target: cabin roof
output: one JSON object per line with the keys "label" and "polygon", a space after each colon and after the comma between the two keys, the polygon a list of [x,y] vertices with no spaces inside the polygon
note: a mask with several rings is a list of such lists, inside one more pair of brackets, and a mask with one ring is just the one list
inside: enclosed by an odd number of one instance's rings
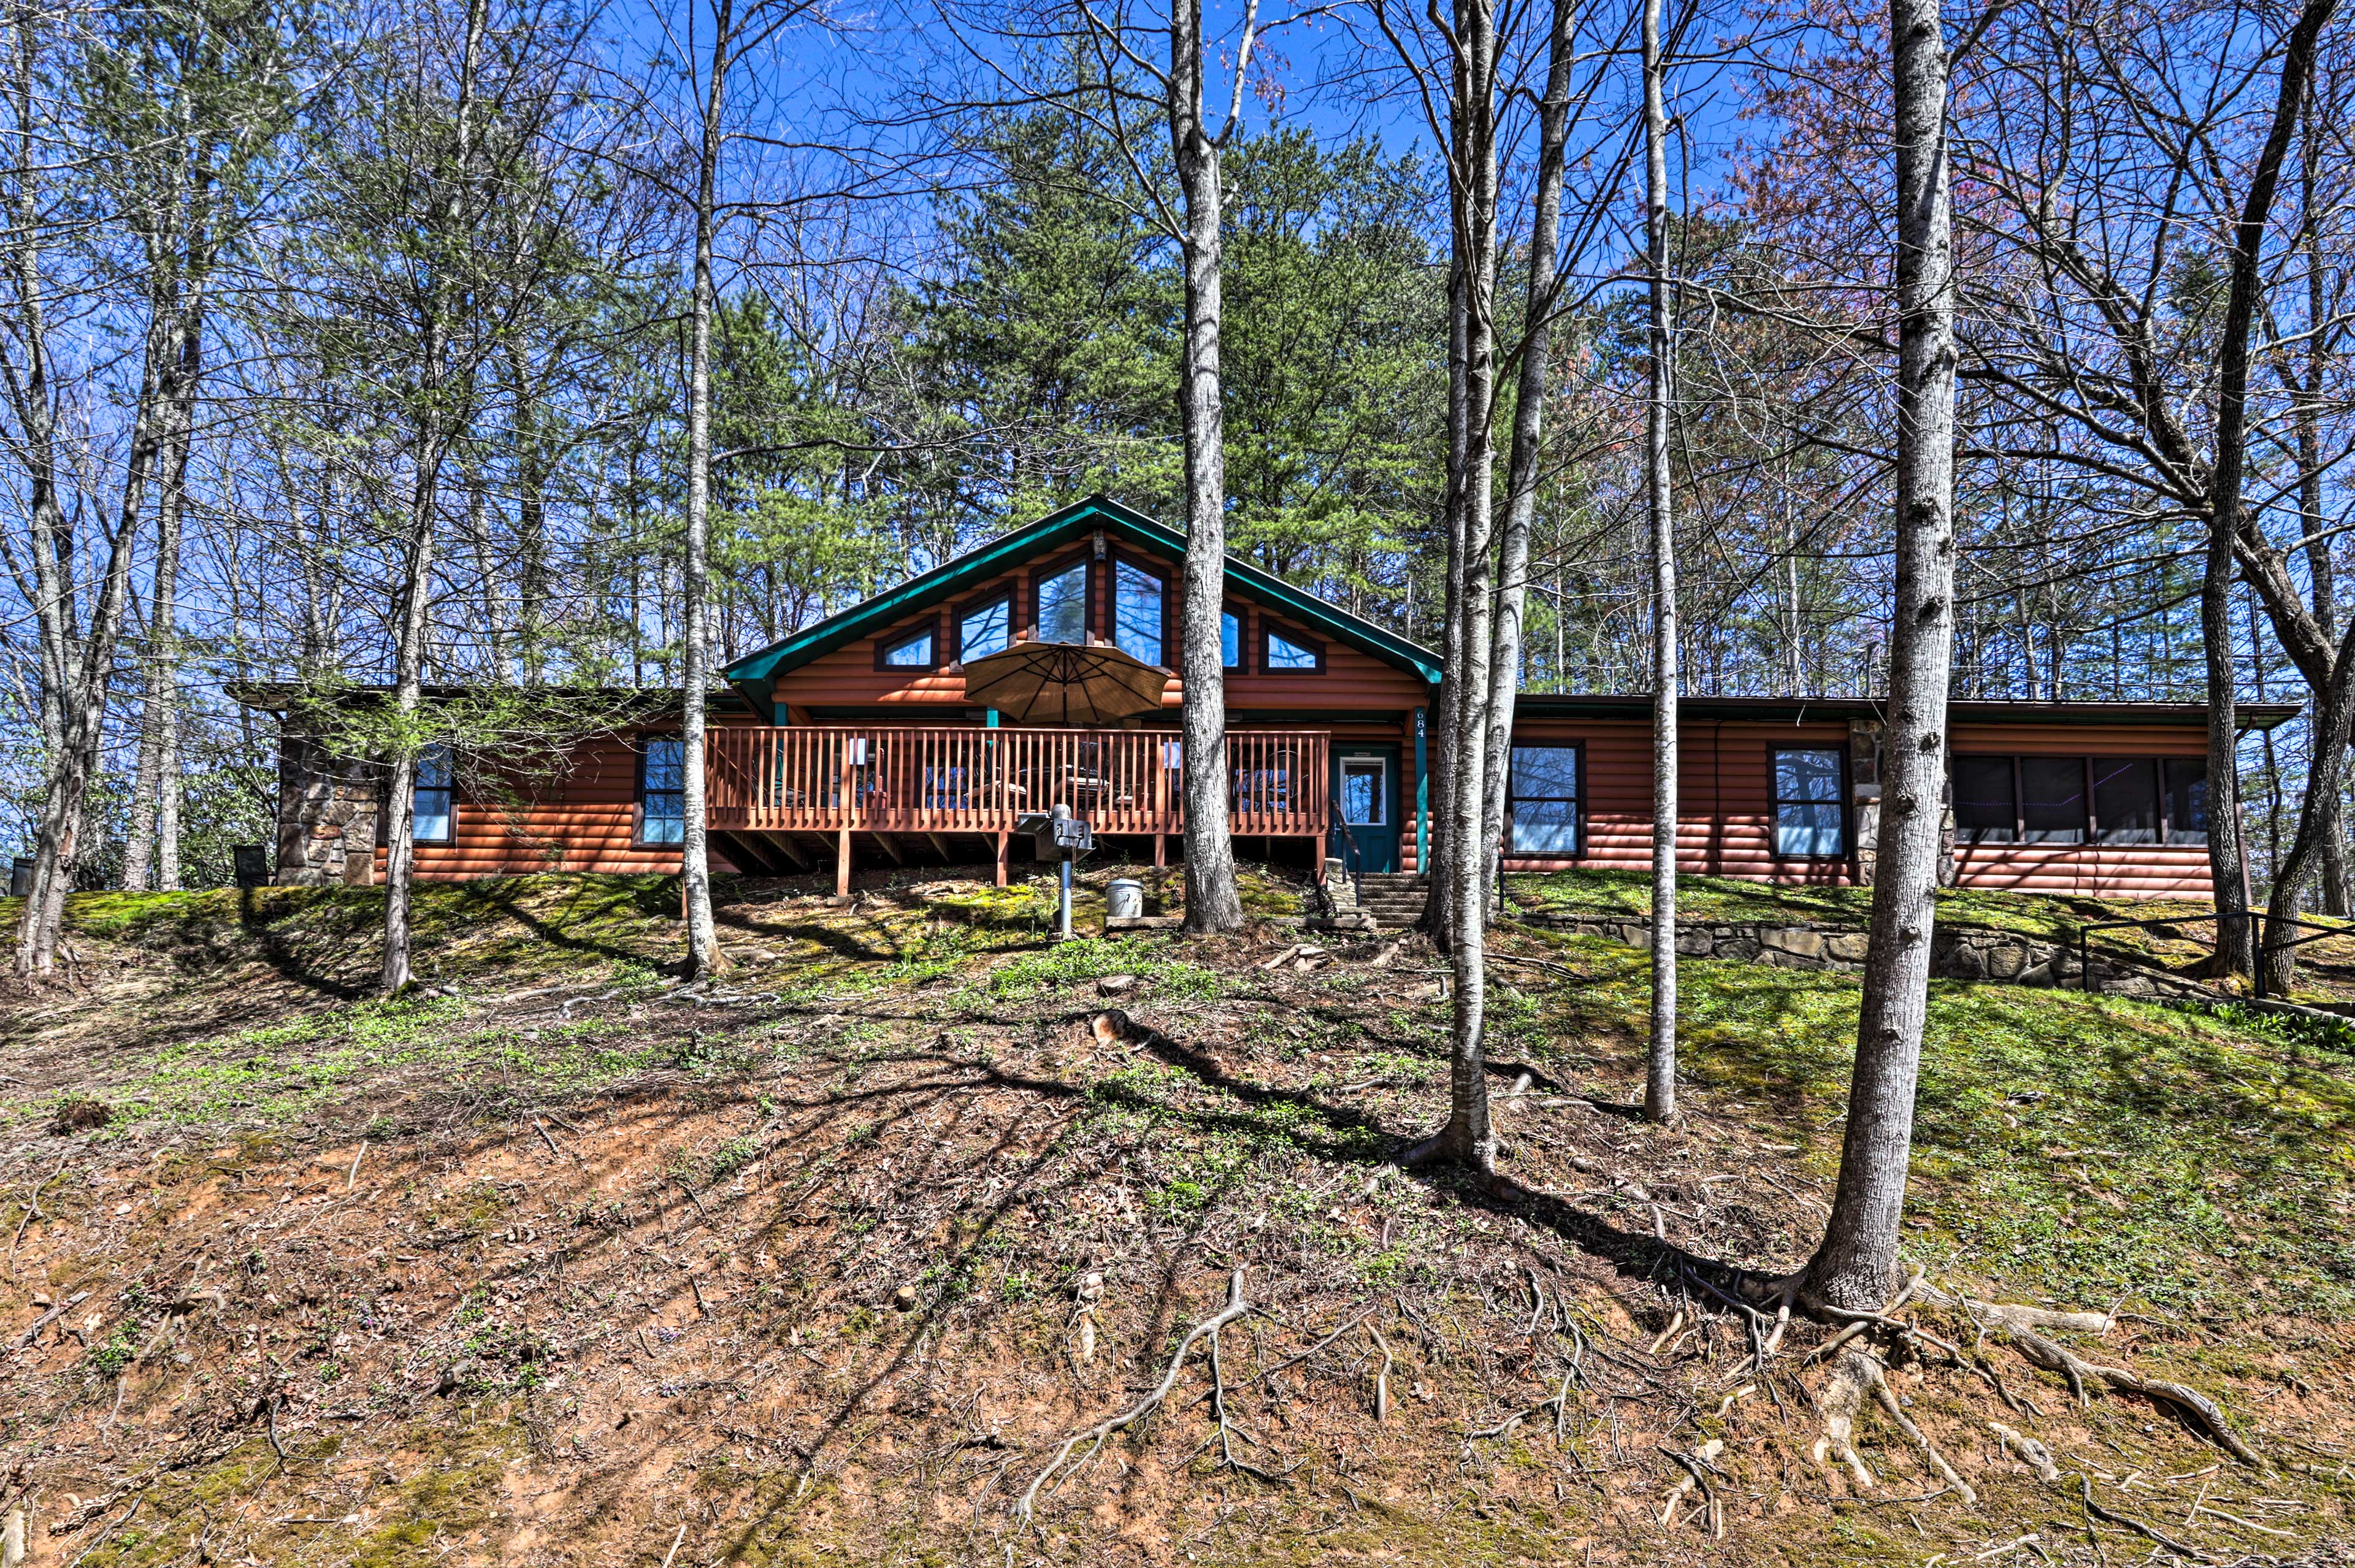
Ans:
{"label": "cabin roof", "polygon": [[[1187,545],[1183,534],[1103,495],[1095,495],[1052,512],[728,666],[723,676],[759,706],[766,707],[780,677],[833,650],[960,594],[978,583],[1097,530],[1182,559]],[[1442,679],[1439,655],[1296,588],[1231,554],[1224,560],[1228,588],[1241,595],[1277,609],[1308,627],[1435,686]]]}
{"label": "cabin roof", "polygon": [[[2208,709],[2205,703],[2133,700],[2041,700],[1956,699],[1948,703],[1948,722],[1975,724],[2205,726]],[[1881,719],[1885,716],[1886,699],[1824,697],[1686,697],[1678,700],[1679,718],[1706,721],[1791,722]],[[1649,718],[1653,709],[1650,693],[1544,694],[1523,692],[1516,699],[1516,719]],[[2278,702],[2242,702],[2235,709],[2239,730],[2270,731],[2302,713],[2301,704]]]}

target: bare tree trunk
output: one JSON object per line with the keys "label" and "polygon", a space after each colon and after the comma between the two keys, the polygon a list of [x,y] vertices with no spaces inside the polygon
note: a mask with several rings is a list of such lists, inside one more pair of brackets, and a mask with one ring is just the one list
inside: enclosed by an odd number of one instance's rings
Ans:
{"label": "bare tree trunk", "polygon": [[[386,800],[387,846],[385,939],[380,987],[387,995],[397,995],[412,982],[410,901],[414,855],[414,789],[419,754],[409,731],[409,722],[421,707],[422,667],[434,547],[433,527],[443,443],[439,412],[428,412],[421,422],[419,447],[411,489],[410,523],[395,655],[393,706],[401,721],[391,752]],[[430,328],[425,339],[428,356],[439,359],[440,332]]]}
{"label": "bare tree trunk", "polygon": [[1465,485],[1471,433],[1466,421],[1469,311],[1465,259],[1460,243],[1451,263],[1448,291],[1448,393],[1446,475],[1443,508],[1445,548],[1443,613],[1442,679],[1434,697],[1430,766],[1430,864],[1420,868],[1429,890],[1421,928],[1443,951],[1451,945],[1453,906],[1443,890],[1449,885],[1455,844],[1451,805],[1459,734],[1460,684],[1465,658]]}
{"label": "bare tree trunk", "polygon": [[723,135],[722,118],[734,30],[734,0],[718,0],[703,111],[695,218],[689,378],[687,486],[683,563],[684,682],[680,731],[683,756],[682,888],[687,917],[689,974],[699,976],[719,972],[725,965],[718,945],[709,867],[705,749],[709,660],[708,588],[709,511],[711,452],[711,331],[716,304],[714,264],[717,169]]}
{"label": "bare tree trunk", "polygon": [[[2319,177],[2322,136],[2318,126],[2316,89],[2309,72],[2302,97],[2301,180],[2302,248],[2306,253],[2307,327],[2303,380],[2286,363],[2284,376],[2294,399],[2291,411],[2298,467],[2301,531],[2306,537],[2309,584],[2315,621],[2325,638],[2337,638],[2333,538],[2326,518],[2325,468],[2319,429],[2334,344],[2322,325],[2331,319],[2318,203],[2322,200]],[[2321,864],[2320,889],[2323,912],[2339,919],[2355,912],[2355,877],[2351,879],[2345,824],[2344,755],[2341,747],[2339,780],[2318,795],[2308,794],[2306,810],[2326,816],[2318,827]]]}
{"label": "bare tree trunk", "polygon": [[1480,842],[1501,856],[1517,695],[1520,688],[1529,553],[1541,460],[1544,403],[1548,389],[1552,317],[1557,308],[1561,209],[1577,11],[1572,0],[1554,0],[1546,92],[1540,104],[1538,176],[1533,197],[1527,295],[1508,471],[1506,517],[1500,537],[1497,606],[1490,660],[1484,805]]}
{"label": "bare tree trunk", "polygon": [[1433,895],[1445,901],[1455,1003],[1452,1010],[1450,1113],[1431,1151],[1487,1175],[1494,1172],[1495,1139],[1489,1117],[1485,1063],[1485,947],[1491,850],[1481,839],[1484,815],[1494,571],[1493,467],[1494,464],[1496,225],[1498,204],[1496,112],[1497,42],[1492,0],[1460,0],[1455,8],[1455,82],[1451,97],[1450,185],[1464,303],[1463,463],[1460,485],[1462,586],[1451,615],[1462,621],[1461,657],[1453,679],[1455,732],[1446,814],[1450,849]]}
{"label": "bare tree trunk", "polygon": [[[411,983],[411,890],[414,861],[414,791],[418,756],[413,719],[421,705],[423,663],[431,593],[439,480],[451,435],[451,421],[442,401],[449,381],[444,358],[449,336],[447,278],[436,277],[429,285],[421,348],[421,407],[395,659],[394,702],[397,722],[388,782],[385,943],[380,987],[387,995],[399,994]],[[476,82],[488,0],[470,0],[454,113],[455,145],[451,190],[442,219],[445,242],[464,235],[470,219]]]}
{"label": "bare tree trunk", "polygon": [[[1173,0],[1170,16],[1170,63],[1166,92],[1173,154],[1184,203],[1185,323],[1180,392],[1184,431],[1187,534],[1181,588],[1182,778],[1186,871],[1185,929],[1193,933],[1239,931],[1245,923],[1236,877],[1229,815],[1231,784],[1226,755],[1221,619],[1224,593],[1225,516],[1221,368],[1222,226],[1221,144],[1237,119],[1231,110],[1222,132],[1214,133],[1205,123],[1204,44],[1200,0]],[[1239,99],[1252,41],[1248,20],[1234,80]]]}
{"label": "bare tree trunk", "polygon": [[1674,377],[1673,303],[1668,271],[1668,115],[1665,107],[1665,65],[1661,34],[1663,0],[1645,0],[1642,43],[1646,153],[1646,228],[1648,282],[1646,482],[1649,506],[1653,625],[1653,818],[1651,920],[1652,996],[1646,1062],[1646,1115],[1656,1123],[1677,1119],[1677,839],[1679,816],[1678,590],[1670,463],[1670,422]]}
{"label": "bare tree trunk", "polygon": [[2339,811],[2333,808],[2343,792],[2351,720],[2355,722],[2355,633],[2339,645],[2329,680],[2313,700],[2306,803],[2287,856],[2277,855],[2268,902],[2268,939],[2260,956],[2269,994],[2286,997],[2295,979],[2296,949],[2286,943],[2297,933],[2288,923],[2297,915],[2304,891],[2317,870],[2324,864],[2329,842],[2343,831]]}
{"label": "bare tree trunk", "polygon": [[1891,28],[1894,58],[1897,210],[1896,297],[1899,330],[1896,562],[1881,808],[1870,944],[1860,1002],[1859,1036],[1836,1198],[1821,1243],[1802,1280],[1813,1298],[1849,1310],[1878,1310],[1892,1285],[1908,1170],[1942,845],[1946,743],[1945,724],[1954,623],[1955,370],[1952,213],[1945,125],[1947,67],[1937,0],[1891,0]]}
{"label": "bare tree trunk", "polygon": [[[2336,9],[2337,0],[2307,0],[2286,41],[2278,94],[2269,134],[2260,153],[2233,233],[2227,305],[2220,347],[2215,452],[2210,494],[2210,539],[2200,597],[2208,680],[2207,828],[2219,925],[2217,965],[2224,973],[2248,973],[2255,958],[2246,912],[2245,866],[2237,779],[2237,723],[2229,616],[2234,534],[2247,526],[2243,515],[2251,336],[2260,292],[2263,245],[2280,175],[2312,70],[2318,40]],[[2333,755],[2327,769],[2336,788],[2339,758]]]}
{"label": "bare tree trunk", "polygon": [[151,857],[156,865],[153,886],[166,891],[179,887],[179,780],[176,598],[183,504],[201,357],[199,337],[202,310],[197,288],[193,284],[178,311],[172,358],[163,398],[164,425],[142,737],[133,792],[133,816],[126,850],[123,886],[131,891],[148,888]]}
{"label": "bare tree trunk", "polygon": [[131,593],[131,565],[155,441],[155,329],[151,331],[126,478],[123,512],[107,543],[104,568],[87,628],[77,628],[77,593],[69,560],[69,526],[59,499],[55,444],[57,412],[48,361],[38,190],[39,172],[52,154],[34,119],[38,52],[34,7],[20,2],[14,13],[15,54],[11,95],[17,132],[11,273],[15,336],[24,362],[4,361],[6,390],[18,418],[41,672],[38,717],[45,746],[44,800],[36,835],[33,884],[19,918],[14,969],[21,980],[44,978],[55,971],[90,785],[100,769],[106,703],[118,642]]}

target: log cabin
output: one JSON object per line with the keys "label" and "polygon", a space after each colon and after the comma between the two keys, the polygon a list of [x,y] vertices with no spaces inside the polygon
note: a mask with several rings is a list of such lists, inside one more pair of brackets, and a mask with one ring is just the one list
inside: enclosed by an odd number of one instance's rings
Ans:
{"label": "log cabin", "polygon": [[[1101,845],[1166,865],[1181,833],[1178,596],[1183,535],[1098,496],[1058,510],[728,665],[708,711],[707,818],[717,869],[762,876],[830,869],[844,891],[856,866],[993,862],[1001,884],[1026,847],[1016,824],[1060,801],[1089,819]],[[1428,862],[1439,656],[1365,618],[1230,557],[1221,621],[1232,829],[1241,852],[1309,869],[1413,874]],[[1958,885],[2111,897],[2207,897],[2204,707],[2193,703],[1962,700],[1950,705],[1951,877]],[[1881,705],[1866,698],[1686,698],[1681,704],[1678,863],[1689,873],[1820,885],[1870,881],[1878,808]],[[675,694],[630,725],[568,739],[550,765],[518,775],[432,752],[421,761],[414,804],[417,874],[436,880],[566,870],[660,873],[678,866],[685,772]],[[1649,697],[1528,694],[1514,713],[1502,864],[1508,872],[1648,866],[1651,837]],[[290,688],[250,685],[240,696],[282,713],[275,881],[368,883],[382,876],[382,768],[334,752],[306,731]],[[1160,711],[1092,729],[1016,724],[967,699],[962,664],[1023,640],[1114,645],[1167,674]],[[2294,704],[2253,704],[2239,709],[2243,724],[2268,729],[2296,715]]]}

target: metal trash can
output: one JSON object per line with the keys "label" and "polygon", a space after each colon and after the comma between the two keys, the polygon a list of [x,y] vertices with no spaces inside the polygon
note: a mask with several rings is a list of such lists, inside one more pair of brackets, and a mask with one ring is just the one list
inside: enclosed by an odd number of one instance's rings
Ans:
{"label": "metal trash can", "polygon": [[1110,881],[1107,891],[1106,912],[1108,919],[1135,919],[1144,914],[1144,889],[1140,880],[1131,878],[1115,878]]}
{"label": "metal trash can", "polygon": [[264,887],[270,885],[271,874],[268,853],[265,847],[258,845],[237,845],[232,848],[234,880],[240,889]]}

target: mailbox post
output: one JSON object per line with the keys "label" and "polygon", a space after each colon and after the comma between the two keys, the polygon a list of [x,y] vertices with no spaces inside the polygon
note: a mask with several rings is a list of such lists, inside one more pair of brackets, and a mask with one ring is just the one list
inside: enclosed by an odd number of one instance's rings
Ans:
{"label": "mailbox post", "polygon": [[1077,857],[1092,849],[1092,827],[1083,820],[1077,819],[1068,805],[1057,804],[1045,816],[1027,815],[1017,823],[1017,830],[1033,837],[1035,856],[1041,859],[1052,858],[1059,862],[1059,941],[1070,941],[1072,936],[1071,907],[1074,864]]}

